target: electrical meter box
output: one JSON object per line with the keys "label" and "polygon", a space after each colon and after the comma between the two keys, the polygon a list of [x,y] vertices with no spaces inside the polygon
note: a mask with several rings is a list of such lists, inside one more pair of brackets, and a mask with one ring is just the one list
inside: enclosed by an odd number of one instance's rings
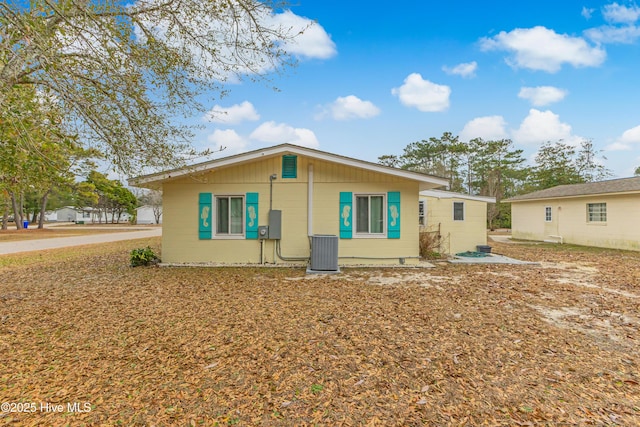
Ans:
{"label": "electrical meter box", "polygon": [[258,229],[258,235],[259,239],[268,239],[269,229],[269,227],[267,226],[259,226]]}
{"label": "electrical meter box", "polygon": [[268,239],[272,239],[279,240],[281,239],[282,221],[282,210],[270,210],[268,218],[269,222],[268,229]]}

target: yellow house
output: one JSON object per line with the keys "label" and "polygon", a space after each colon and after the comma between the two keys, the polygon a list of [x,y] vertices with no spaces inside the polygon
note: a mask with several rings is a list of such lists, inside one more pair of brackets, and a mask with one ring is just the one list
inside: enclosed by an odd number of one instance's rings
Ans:
{"label": "yellow house", "polygon": [[425,190],[420,192],[419,201],[419,222],[421,231],[433,233],[438,239],[439,252],[445,254],[454,254],[469,251],[476,251],[479,245],[487,245],[487,203],[495,203],[495,198],[491,197],[467,195],[459,193],[437,190]]}
{"label": "yellow house", "polygon": [[581,245],[632,250],[640,250],[640,228],[637,223],[640,216],[640,176],[589,183],[559,186],[518,196],[505,201],[511,202],[512,220],[512,237],[519,239],[571,243]]}
{"label": "yellow house", "polygon": [[418,235],[416,231],[419,191],[446,185],[447,180],[423,174],[389,167],[290,144],[284,144],[223,158],[183,168],[135,178],[129,181],[130,185],[163,190],[163,218],[162,257],[164,263],[248,264],[309,263],[314,270],[335,270],[338,264],[388,264],[417,263],[419,259]]}

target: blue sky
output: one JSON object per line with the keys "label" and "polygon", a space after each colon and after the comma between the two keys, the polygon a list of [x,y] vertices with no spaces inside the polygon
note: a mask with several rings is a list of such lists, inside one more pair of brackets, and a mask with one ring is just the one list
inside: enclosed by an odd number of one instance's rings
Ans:
{"label": "blue sky", "polygon": [[576,145],[583,139],[590,139],[608,160],[601,160],[618,177],[631,176],[640,163],[640,10],[635,3],[552,1],[429,2],[425,1],[390,3],[298,0],[282,17],[281,22],[316,22],[291,49],[299,59],[299,65],[280,76],[270,76],[270,83],[246,81],[229,85],[229,96],[204,100],[211,113],[193,120],[204,126],[194,142],[197,148],[227,146],[225,152],[216,157],[288,142],[374,162],[382,154],[400,154],[409,143],[451,132],[464,141],[477,137],[488,139],[510,138],[531,160],[542,142],[561,140]]}

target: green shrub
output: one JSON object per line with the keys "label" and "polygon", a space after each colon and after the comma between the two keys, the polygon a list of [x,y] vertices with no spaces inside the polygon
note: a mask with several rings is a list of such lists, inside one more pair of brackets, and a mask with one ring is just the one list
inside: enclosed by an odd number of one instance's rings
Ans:
{"label": "green shrub", "polygon": [[132,250],[130,254],[130,263],[132,267],[154,265],[160,262],[159,258],[151,248],[148,246],[145,248],[140,248]]}

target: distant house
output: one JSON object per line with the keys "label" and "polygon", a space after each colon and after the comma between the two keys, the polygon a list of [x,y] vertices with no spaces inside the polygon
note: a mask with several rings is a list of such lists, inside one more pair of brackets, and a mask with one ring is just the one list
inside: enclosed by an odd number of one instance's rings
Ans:
{"label": "distant house", "polygon": [[158,206],[144,205],[136,208],[136,224],[162,224],[162,206]]}
{"label": "distant house", "polygon": [[[414,264],[420,262],[417,226],[419,191],[447,185],[445,179],[410,171],[398,169],[291,144],[282,144],[170,171],[129,179],[129,185],[163,191],[162,260],[168,263],[262,264],[267,263],[309,263],[312,269],[322,269],[331,264]],[[314,268],[314,262],[322,267]]]}
{"label": "distant house", "polygon": [[[52,221],[61,222],[72,222],[80,224],[97,223],[101,222],[104,223],[109,223],[113,222],[114,216],[117,220],[117,214],[110,212],[101,212],[94,208],[90,207],[78,208],[70,206],[66,206],[56,210],[55,215],[51,215],[50,218],[56,218]],[[129,221],[130,215],[125,212],[120,215],[120,223]]]}
{"label": "distant house", "polygon": [[73,206],[66,206],[56,210],[55,213],[55,222],[72,222],[76,223],[84,221],[85,222],[91,222],[92,215],[91,214],[91,208],[84,208],[86,209],[71,207]]}
{"label": "distant house", "polygon": [[637,223],[640,216],[640,177],[631,177],[583,184],[563,185],[514,197],[504,202],[511,202],[512,222],[512,237],[518,239],[561,242],[600,247],[635,250],[640,250],[640,228]]}
{"label": "distant house", "polygon": [[477,196],[438,190],[420,191],[419,206],[419,222],[421,231],[433,232],[439,239],[439,252],[445,254],[454,254],[469,251],[476,251],[478,245],[487,245],[487,203],[495,203],[495,198],[491,197]]}

